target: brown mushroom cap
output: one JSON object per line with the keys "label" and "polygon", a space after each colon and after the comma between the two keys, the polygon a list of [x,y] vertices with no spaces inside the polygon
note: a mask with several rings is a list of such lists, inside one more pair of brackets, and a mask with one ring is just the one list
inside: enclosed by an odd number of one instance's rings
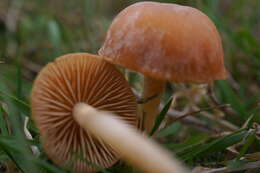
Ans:
{"label": "brown mushroom cap", "polygon": [[220,36],[215,26],[207,16],[198,10],[190,7],[173,4],[150,2],[141,2],[130,6],[125,9],[115,18],[110,27],[103,46],[98,53],[111,62],[144,74],[145,75],[159,79],[177,82],[186,82],[203,83],[212,81],[225,79],[226,75],[223,59],[223,50]]}
{"label": "brown mushroom cap", "polygon": [[[97,168],[87,163],[90,162],[105,168],[109,167],[116,162],[119,158],[117,154],[111,147],[105,144],[102,140],[95,138],[78,125],[73,118],[72,113],[75,104],[83,102],[100,110],[112,112],[118,115],[121,119],[134,126],[137,124],[136,110],[137,108],[135,98],[132,92],[122,74],[110,64],[104,61],[99,57],[85,53],[80,53],[76,54],[69,54],[61,57],[46,66],[40,73],[34,83],[31,97],[32,107],[32,115],[34,120],[40,131],[40,136],[47,154],[55,163],[61,167],[71,167],[75,172],[79,173],[92,172],[97,170]],[[80,158],[85,159],[80,161]]]}

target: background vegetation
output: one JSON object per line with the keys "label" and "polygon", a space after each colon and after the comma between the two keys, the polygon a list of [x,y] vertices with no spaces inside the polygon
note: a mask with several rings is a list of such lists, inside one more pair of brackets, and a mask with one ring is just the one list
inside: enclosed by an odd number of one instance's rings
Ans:
{"label": "background vegetation", "polygon": [[[230,77],[225,81],[217,81],[213,91],[204,85],[169,84],[164,99],[166,104],[172,94],[176,101],[169,108],[167,127],[160,130],[155,139],[174,153],[192,169],[196,171],[203,171],[208,170],[212,172],[224,171],[243,172],[256,172],[260,165],[260,42],[260,0],[160,0],[164,2],[178,3],[195,7],[203,11],[213,20],[222,36],[225,53],[225,61]],[[136,1],[126,0],[43,0],[0,0],[0,117],[0,172],[21,172],[25,173],[42,172],[64,173],[49,160],[42,150],[38,137],[38,132],[30,118],[30,111],[29,98],[33,80],[43,65],[63,54],[74,52],[85,52],[96,53],[104,39],[106,31],[114,16],[122,9]],[[136,91],[140,91],[142,75],[127,71],[126,76]],[[136,171],[119,163],[113,167],[102,172],[132,172]],[[29,119],[28,128],[34,140],[29,140],[29,133],[25,136],[23,127],[27,116]],[[36,145],[40,150],[40,155],[31,151],[30,145]],[[188,115],[183,118],[175,119],[182,115]],[[160,116],[164,116],[163,112]]]}

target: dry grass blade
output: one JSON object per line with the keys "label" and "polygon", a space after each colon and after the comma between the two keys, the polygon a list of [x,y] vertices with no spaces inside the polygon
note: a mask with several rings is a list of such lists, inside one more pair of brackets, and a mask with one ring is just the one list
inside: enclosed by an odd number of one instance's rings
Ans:
{"label": "dry grass blade", "polygon": [[260,168],[260,161],[255,161],[257,162],[250,162],[246,164],[238,166],[239,167],[234,168],[230,168],[226,167],[222,168],[211,169],[207,171],[201,173],[215,173],[230,172],[241,171],[245,170],[256,169]]}
{"label": "dry grass blade", "polygon": [[[180,119],[181,123],[186,124],[184,125],[192,126],[198,130],[203,132],[212,133],[214,134],[221,131],[221,129],[214,127],[210,126],[204,122],[197,118],[191,116],[187,116],[189,117],[186,117],[182,119]],[[171,124],[171,120],[176,118],[176,114],[171,110],[167,113],[167,116],[170,118],[169,121]]]}
{"label": "dry grass blade", "polygon": [[171,121],[174,122],[175,122],[187,117],[192,115],[197,114],[201,112],[217,108],[224,107],[228,107],[231,105],[227,104],[222,104],[224,105],[217,105],[213,107],[205,108],[201,109],[197,111],[190,112],[183,115],[181,115],[176,118]]}
{"label": "dry grass blade", "polygon": [[157,97],[158,95],[159,94],[154,94],[156,95],[153,95],[147,98],[141,98],[137,97],[137,102],[138,104],[142,104],[146,103],[151,100]]}
{"label": "dry grass blade", "polygon": [[260,160],[260,152],[255,152],[257,153],[246,154],[245,157],[246,158],[252,160]]}
{"label": "dry grass blade", "polygon": [[[216,106],[220,105],[220,104],[216,97],[214,93],[214,85],[215,84],[211,83],[209,85],[208,83],[207,93],[211,102],[214,103],[212,104]],[[234,111],[230,108],[232,107],[218,107],[219,109],[220,110],[227,115],[234,114]]]}
{"label": "dry grass blade", "polygon": [[[222,127],[226,129],[231,131],[235,131],[239,129],[240,128],[235,125],[231,123],[230,122],[223,119],[217,117],[209,113],[204,111],[205,112],[201,112],[202,116],[206,117],[207,118],[208,118],[213,121],[221,127]],[[196,111],[196,110],[200,110],[199,109],[197,106],[193,105],[192,108],[193,109]]]}
{"label": "dry grass blade", "polygon": [[258,123],[253,123],[253,127],[256,131],[256,136],[259,141],[260,139],[260,124]]}

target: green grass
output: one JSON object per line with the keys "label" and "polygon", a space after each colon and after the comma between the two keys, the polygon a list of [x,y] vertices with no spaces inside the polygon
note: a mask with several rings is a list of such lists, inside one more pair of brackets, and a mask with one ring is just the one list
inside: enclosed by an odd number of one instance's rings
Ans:
{"label": "green grass", "polygon": [[[96,53],[102,43],[107,29],[113,18],[117,13],[128,5],[136,1],[127,0],[123,1],[91,0],[77,0],[64,3],[59,0],[47,0],[43,1],[37,0],[1,0],[0,5],[0,60],[5,63],[0,65],[0,171],[29,173],[36,172],[64,173],[67,172],[57,167],[48,158],[42,149],[38,131],[30,117],[30,93],[33,81],[41,67],[58,56],[73,52],[85,52]],[[227,1],[211,0],[186,1],[182,0],[160,0],[160,2],[178,3],[195,7],[203,11],[213,20],[221,34],[225,51],[225,63],[228,70],[232,75],[233,80],[217,81],[214,90],[220,104],[230,104],[232,110],[222,112],[216,109],[205,112],[211,115],[216,116],[223,115],[219,118],[234,125],[239,128],[233,132],[218,124],[217,120],[200,113],[192,116],[202,124],[199,125],[193,122],[178,121],[160,130],[154,138],[167,148],[180,159],[186,163],[191,169],[200,166],[211,168],[218,168],[222,167],[237,168],[233,171],[246,172],[242,166],[260,161],[260,157],[253,159],[247,156],[260,151],[259,129],[255,128],[260,122],[260,13],[260,0],[231,0]],[[172,94],[199,87],[192,85],[171,84],[167,86],[164,102],[168,101]],[[111,168],[102,172],[136,172],[136,170],[120,162]],[[128,78],[135,90],[140,90],[140,75],[129,71]],[[188,96],[178,99],[175,106],[175,110],[183,110],[193,100]],[[201,108],[212,106],[212,102],[208,96],[199,94],[200,98],[196,105]],[[33,141],[27,140],[23,132],[23,127],[25,116],[30,118],[28,128],[33,137]],[[41,153],[38,158],[31,152],[30,145],[37,145]],[[15,9],[19,14],[8,20],[6,16],[10,15]],[[4,25],[9,22],[15,22],[15,27]],[[159,118],[155,128],[159,128],[161,122]],[[229,135],[220,135],[220,133],[229,131]],[[165,111],[161,113],[161,118],[165,116]],[[166,104],[164,111],[168,109],[169,104]],[[237,153],[231,151],[230,147],[234,149]],[[247,120],[247,124],[243,126]]]}

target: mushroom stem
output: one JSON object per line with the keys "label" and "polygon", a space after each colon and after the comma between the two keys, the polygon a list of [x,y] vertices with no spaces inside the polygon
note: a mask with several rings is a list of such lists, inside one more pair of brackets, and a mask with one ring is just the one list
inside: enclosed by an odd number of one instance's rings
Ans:
{"label": "mushroom stem", "polygon": [[162,80],[155,79],[147,76],[145,76],[144,79],[143,96],[142,96],[144,99],[153,97],[153,96],[155,97],[143,104],[142,110],[143,116],[143,124],[144,128],[147,133],[151,132],[151,131],[154,126],[156,119],[157,116],[159,112],[159,108],[161,97],[162,94],[165,88],[166,82]]}
{"label": "mushroom stem", "polygon": [[186,169],[165,150],[157,144],[147,137],[142,135],[135,129],[118,118],[111,113],[100,111],[84,103],[80,103],[75,106],[73,112],[73,116],[82,128],[91,133],[95,136],[103,140],[119,153],[122,158],[126,161],[145,172],[150,173],[187,173]]}

